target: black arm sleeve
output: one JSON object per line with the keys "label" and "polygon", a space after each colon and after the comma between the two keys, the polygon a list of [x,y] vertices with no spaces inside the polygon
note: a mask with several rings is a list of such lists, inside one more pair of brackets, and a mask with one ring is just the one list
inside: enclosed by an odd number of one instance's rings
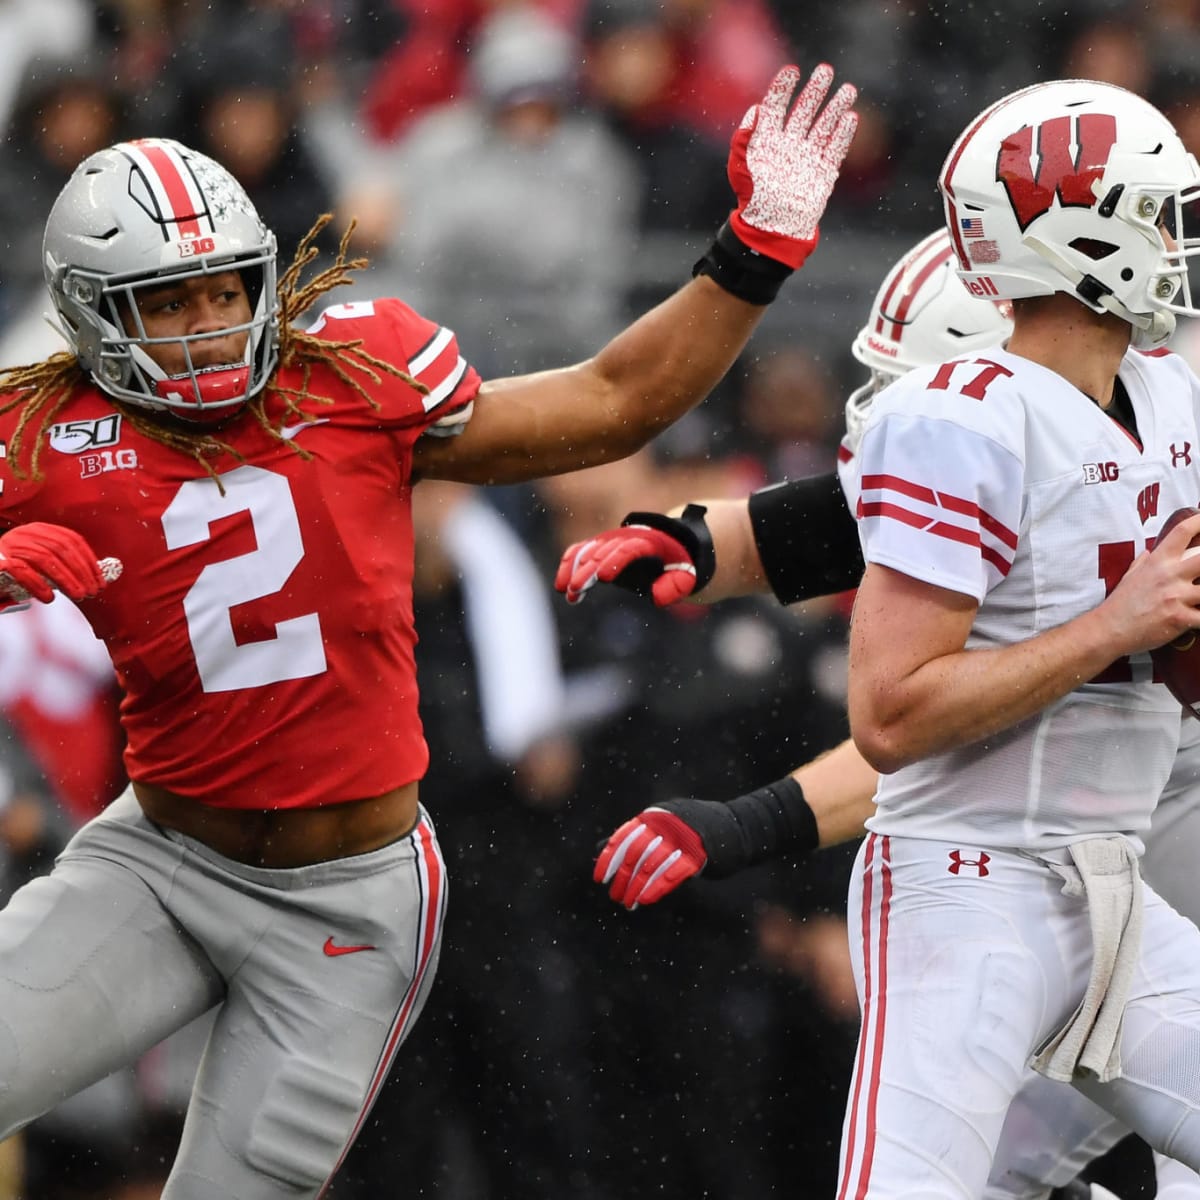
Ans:
{"label": "black arm sleeve", "polygon": [[849,511],[836,473],[780,483],[758,490],[749,497],[749,514],[757,547],[767,580],[779,602],[786,604],[848,590],[859,583],[864,567],[855,519]]}

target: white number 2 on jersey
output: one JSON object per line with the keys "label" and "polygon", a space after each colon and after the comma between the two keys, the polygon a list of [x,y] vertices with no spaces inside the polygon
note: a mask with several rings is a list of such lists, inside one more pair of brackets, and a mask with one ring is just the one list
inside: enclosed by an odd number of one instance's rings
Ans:
{"label": "white number 2 on jersey", "polygon": [[318,614],[311,613],[277,623],[274,639],[238,645],[235,639],[230,614],[232,607],[279,591],[304,555],[304,546],[288,481],[283,476],[246,464],[222,476],[225,496],[211,477],[184,482],[161,518],[169,550],[208,541],[212,522],[243,510],[250,515],[258,547],[247,554],[205,566],[183,600],[189,636],[204,691],[211,693],[241,689],[320,674],[327,668]]}

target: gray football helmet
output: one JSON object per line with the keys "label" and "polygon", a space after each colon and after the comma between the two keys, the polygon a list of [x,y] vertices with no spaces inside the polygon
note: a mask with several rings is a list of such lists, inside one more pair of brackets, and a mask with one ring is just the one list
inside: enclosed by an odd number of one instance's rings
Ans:
{"label": "gray football helmet", "polygon": [[[43,246],[45,276],[65,337],[96,385],[109,395],[152,410],[167,411],[192,421],[221,420],[262,390],[278,359],[278,304],[276,292],[276,243],[240,184],[219,163],[174,141],[152,137],[118,144],[91,155],[78,166],[56,200],[46,224]],[[178,338],[150,338],[144,333],[136,301],[137,289],[233,269],[241,272],[251,304],[251,321],[228,329]],[[244,331],[248,334],[244,361],[216,367],[195,368],[191,349],[199,340]],[[188,370],[168,377],[144,349],[154,343],[182,343]]]}

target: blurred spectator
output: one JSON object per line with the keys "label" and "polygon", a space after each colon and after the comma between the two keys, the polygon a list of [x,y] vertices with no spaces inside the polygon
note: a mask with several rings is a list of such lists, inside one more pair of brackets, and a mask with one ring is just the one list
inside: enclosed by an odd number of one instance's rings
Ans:
{"label": "blurred spectator", "polygon": [[118,693],[112,665],[106,650],[76,607],[60,596],[49,604],[33,604],[25,611],[5,613],[0,621],[0,707],[45,775],[74,827],[100,812],[126,783],[121,758],[123,744],[117,720]]}
{"label": "blurred spectator", "polygon": [[93,36],[94,20],[90,6],[82,0],[0,0],[0,128],[7,130],[27,69],[34,64],[48,65],[75,61],[87,52]]}
{"label": "blurred spectator", "polygon": [[[756,598],[705,609],[686,605],[661,611],[619,589],[606,588],[561,613],[569,713],[578,728],[585,757],[565,852],[575,864],[581,945],[594,979],[597,1100],[603,1119],[606,1180],[618,1195],[636,1178],[639,1195],[686,1200],[702,1195],[751,1200],[795,1190],[795,1158],[779,1177],[771,1096],[781,1087],[775,1036],[780,1014],[755,942],[756,908],[771,887],[769,870],[755,870],[723,882],[698,881],[661,904],[631,914],[615,907],[586,877],[597,840],[639,807],[683,794],[712,798],[736,793],[787,769],[788,755],[806,756],[834,743],[844,732],[844,626],[839,618],[783,608]],[[645,453],[619,464],[540,482],[556,550],[586,532],[610,526],[630,508],[662,509],[680,501],[694,479],[657,467]],[[804,1171],[833,1168],[837,1147],[822,1147]],[[830,1028],[830,1020],[811,1005],[791,1017]],[[839,1045],[852,1054],[854,1026],[837,1017]]]}
{"label": "blurred spectator", "polygon": [[697,231],[707,235],[724,220],[731,207],[731,195],[723,167],[728,148],[728,131],[711,138],[685,123],[676,106],[670,103],[678,72],[677,45],[653,5],[594,5],[586,31],[587,49],[585,68],[586,94],[636,161],[644,182],[641,203],[635,217],[639,231]]}
{"label": "blurred spectator", "polygon": [[[101,1082],[29,1126],[20,1136],[20,1195],[46,1200],[89,1200],[100,1192],[117,1200],[128,1169],[138,1106],[132,1073],[126,1071]],[[0,717],[0,905],[6,904],[14,891],[33,878],[47,872],[76,825],[60,805],[55,789],[11,723]],[[15,662],[0,649],[0,679],[12,681],[11,671],[17,668],[25,682],[36,685],[40,672],[32,662]],[[6,615],[0,629],[11,620],[19,627],[18,614]]]}
{"label": "blurred spectator", "polygon": [[12,893],[29,880],[48,870],[55,856],[65,843],[73,826],[60,809],[54,789],[10,722],[0,716],[0,905],[7,902]]}
{"label": "blurred spectator", "polygon": [[0,155],[0,226],[3,230],[4,271],[0,274],[0,319],[10,320],[35,302],[39,310],[45,306],[41,255],[42,229],[53,201],[80,160],[125,134],[125,115],[122,94],[108,78],[102,64],[91,60],[32,68],[26,73]]}
{"label": "blurred spectator", "polygon": [[[500,10],[480,28],[470,56],[471,97],[428,112],[380,165],[380,179],[392,201],[379,268],[401,271],[408,285],[398,289],[426,311],[452,324],[465,351],[486,375],[531,370],[585,356],[623,320],[623,286],[631,255],[636,176],[617,144],[592,115],[571,110],[580,50],[574,39],[534,8]],[[344,201],[348,212],[358,211],[357,198]],[[381,287],[377,277],[366,281],[374,291]]]}
{"label": "blurred spectator", "polygon": [[773,885],[756,912],[755,931],[758,954],[768,972],[771,1003],[769,1111],[772,1115],[765,1138],[776,1179],[789,1180],[797,1162],[804,1163],[807,1189],[814,1197],[835,1195],[842,1122],[858,1035],[858,1003],[851,970],[844,899],[858,843],[849,843],[805,861],[798,869],[784,859],[772,870]]}
{"label": "blurred spectator", "polygon": [[1149,43],[1138,21],[1132,17],[1108,17],[1085,25],[1068,39],[1057,77],[1071,79],[1093,79],[1103,81],[1149,97],[1154,70]]}
{"label": "blurred spectator", "polygon": [[[333,200],[322,173],[300,135],[292,59],[293,31],[282,8],[258,5],[253,23],[234,22],[212,27],[190,47],[181,77],[180,140],[217,159],[240,180],[265,223],[277,236],[281,265],[291,264],[298,243],[310,229],[316,215],[333,209]],[[327,251],[334,251],[340,231],[328,227],[318,244]]]}
{"label": "blurred spectator", "polygon": [[414,606],[422,631],[418,653],[422,720],[432,752],[442,768],[422,785],[422,801],[438,821],[438,835],[454,879],[435,994],[334,1187],[335,1197],[375,1197],[379,1180],[403,1174],[406,1190],[422,1196],[455,1195],[455,1183],[469,1178],[471,1200],[556,1200],[561,1196],[595,1197],[587,1164],[596,1135],[589,1107],[589,1011],[570,944],[570,908],[562,895],[576,868],[561,855],[561,809],[574,790],[579,763],[575,744],[563,734],[563,691],[550,588],[519,540],[477,491],[460,485],[425,482],[414,495],[417,542]]}
{"label": "blurred spectator", "polygon": [[640,36],[630,43],[631,51],[644,55],[646,34],[656,30],[659,39],[654,53],[666,60],[659,65],[654,92],[645,100],[660,109],[666,118],[708,138],[725,142],[751,105],[757,103],[780,64],[782,39],[769,5],[760,0],[591,0],[585,12],[585,31],[589,39],[607,39],[623,32]]}
{"label": "blurred spectator", "polygon": [[508,8],[536,7],[567,29],[580,0],[453,0],[394,0],[384,7],[397,27],[395,42],[381,56],[363,91],[361,111],[368,134],[378,142],[392,142],[405,134],[411,123],[426,111],[459,97],[469,88],[466,51],[478,35],[479,27],[495,12]]}
{"label": "blurred spectator", "polygon": [[765,480],[792,479],[829,472],[836,461],[838,443],[843,432],[842,396],[831,368],[815,353],[798,342],[790,345],[766,345],[749,363],[739,401],[733,435],[736,443],[762,463]]}

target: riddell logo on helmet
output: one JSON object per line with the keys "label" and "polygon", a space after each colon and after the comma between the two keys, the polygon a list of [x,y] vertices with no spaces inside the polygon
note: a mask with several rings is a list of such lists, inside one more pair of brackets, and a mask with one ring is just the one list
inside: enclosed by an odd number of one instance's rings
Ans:
{"label": "riddell logo on helmet", "polygon": [[992,298],[998,297],[999,293],[995,283],[987,276],[979,276],[974,279],[964,279],[963,282],[969,292],[977,297]]}
{"label": "riddell logo on helmet", "polygon": [[893,345],[881,341],[877,339],[872,335],[868,334],[867,339],[867,344],[870,349],[882,355],[890,357],[897,357],[898,353],[898,349]]}
{"label": "riddell logo on helmet", "polygon": [[1037,218],[1049,211],[1056,197],[1062,206],[1091,208],[1098,202],[1091,188],[1103,173],[1116,140],[1116,120],[1111,114],[1085,112],[1072,115],[1055,117],[1036,126],[1026,126],[1005,138],[1000,146],[996,174],[1006,189],[1019,226],[1022,232]]}

